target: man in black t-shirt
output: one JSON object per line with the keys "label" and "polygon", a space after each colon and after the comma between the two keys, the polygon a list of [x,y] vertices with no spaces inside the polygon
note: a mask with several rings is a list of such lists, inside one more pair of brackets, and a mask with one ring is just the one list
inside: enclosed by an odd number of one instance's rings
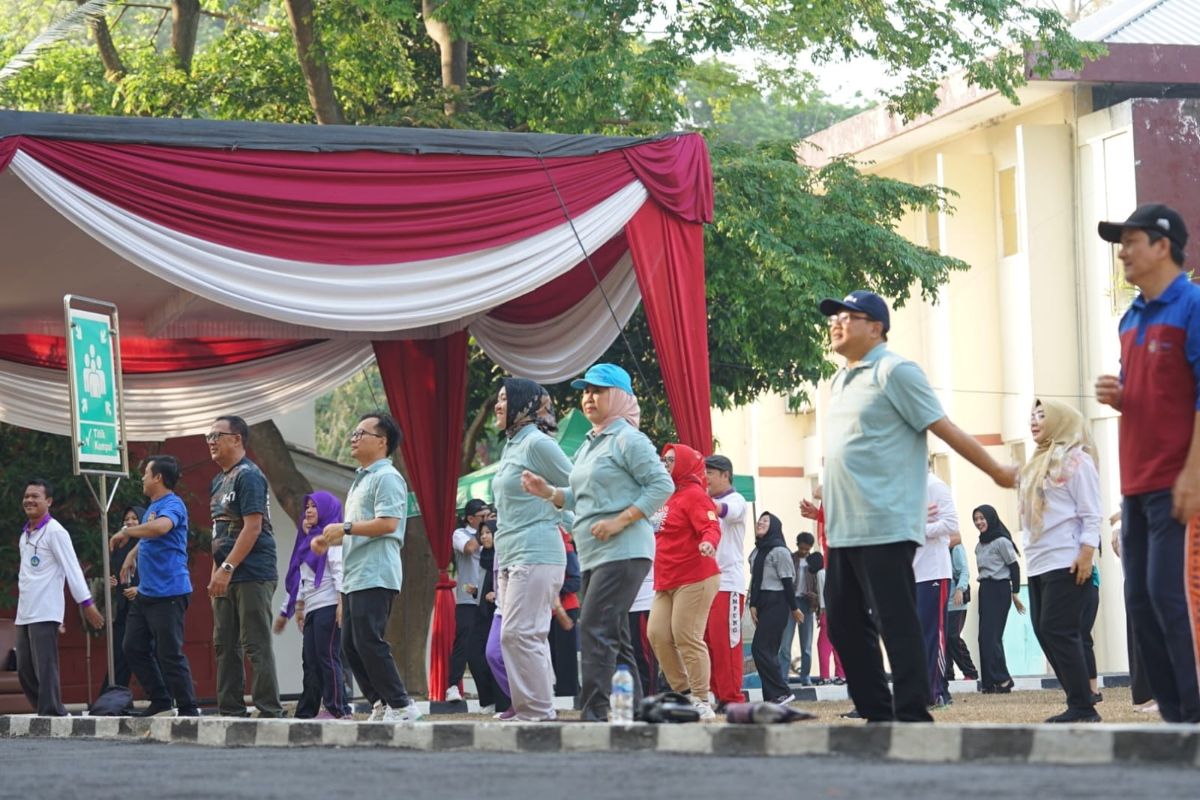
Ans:
{"label": "man in black t-shirt", "polygon": [[206,438],[211,456],[222,470],[212,481],[211,495],[213,572],[208,589],[213,604],[218,708],[223,716],[245,716],[243,658],[248,657],[253,671],[251,693],[260,717],[282,717],[272,644],[273,595],[277,581],[276,550],[270,521],[267,479],[259,468],[245,456],[250,432],[243,418],[223,415],[215,420]]}

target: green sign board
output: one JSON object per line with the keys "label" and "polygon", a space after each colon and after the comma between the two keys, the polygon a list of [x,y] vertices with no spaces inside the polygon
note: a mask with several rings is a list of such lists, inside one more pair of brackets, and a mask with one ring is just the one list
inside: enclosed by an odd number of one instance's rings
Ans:
{"label": "green sign board", "polygon": [[115,309],[109,313],[82,309],[72,306],[68,297],[67,309],[69,378],[76,462],[82,469],[87,470],[87,465],[111,465],[120,469],[124,463],[124,439],[121,427],[121,379],[114,319]]}

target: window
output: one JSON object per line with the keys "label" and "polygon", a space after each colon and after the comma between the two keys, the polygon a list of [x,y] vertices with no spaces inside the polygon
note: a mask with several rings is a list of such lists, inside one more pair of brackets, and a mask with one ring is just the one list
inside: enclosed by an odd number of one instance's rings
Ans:
{"label": "window", "polygon": [[999,194],[999,206],[1002,237],[1002,256],[1007,257],[1014,255],[1019,252],[1016,168],[1012,167],[998,172]]}

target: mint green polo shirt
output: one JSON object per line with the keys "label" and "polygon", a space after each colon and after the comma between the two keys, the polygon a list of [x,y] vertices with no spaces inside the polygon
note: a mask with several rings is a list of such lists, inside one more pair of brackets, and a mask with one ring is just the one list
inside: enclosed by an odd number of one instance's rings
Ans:
{"label": "mint green polo shirt", "polygon": [[406,529],[407,489],[403,477],[388,458],[382,458],[365,468],[359,468],[347,496],[344,519],[351,522],[360,522],[382,517],[398,519],[398,526],[394,532],[378,537],[348,535],[343,538],[343,592],[347,593],[374,588],[384,588],[399,591],[402,586],[402,570],[401,553]]}
{"label": "mint green polo shirt", "polygon": [[541,476],[552,486],[564,486],[568,481],[572,465],[557,443],[534,425],[527,425],[506,443],[492,483],[492,493],[496,503],[497,519],[495,546],[498,568],[522,565],[566,565],[566,553],[562,537],[557,528],[563,513],[544,499],[528,493],[522,488],[521,475],[525,469]]}
{"label": "mint green polo shirt", "polygon": [[891,353],[883,342],[871,350],[856,366],[842,368],[833,378],[824,442],[824,499],[829,547],[852,547],[910,541],[922,545],[925,540],[927,461],[926,429],[946,415],[922,370],[914,363]]}
{"label": "mint green polo shirt", "polygon": [[[582,569],[588,570],[613,561],[632,559],[654,559],[654,532],[647,519],[660,509],[674,491],[673,481],[663,465],[654,446],[646,436],[623,419],[618,419],[599,433],[590,433],[578,452],[564,494],[564,509],[575,512],[573,535]],[[636,506],[645,517],[627,526],[615,536],[604,542],[595,539],[590,532],[592,525],[600,520],[618,516],[630,506]]]}

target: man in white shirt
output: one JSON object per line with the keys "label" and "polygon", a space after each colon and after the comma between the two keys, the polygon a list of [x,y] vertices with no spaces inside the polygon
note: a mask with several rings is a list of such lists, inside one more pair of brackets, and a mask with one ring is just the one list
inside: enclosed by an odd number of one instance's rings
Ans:
{"label": "man in white shirt", "polygon": [[916,585],[917,607],[930,674],[930,696],[935,707],[943,706],[951,703],[946,678],[946,649],[945,610],[953,571],[949,545],[951,535],[958,532],[958,519],[950,488],[930,470],[927,477],[928,515],[925,532],[925,542],[915,550],[912,563]]}
{"label": "man in white shirt", "polygon": [[732,487],[733,467],[730,459],[722,455],[713,455],[705,458],[708,492],[716,505],[722,532],[716,555],[721,574],[718,593],[711,607],[704,637],[711,661],[711,691],[719,708],[729,703],[743,701],[743,652],[741,625],[747,582],[745,571],[745,519],[748,502]]}
{"label": "man in white shirt", "polygon": [[464,507],[463,526],[453,532],[452,541],[455,569],[456,631],[449,664],[448,686],[445,695],[446,702],[457,702],[463,699],[459,685],[462,680],[469,661],[478,661],[482,654],[473,659],[469,649],[472,629],[478,618],[478,588],[482,583],[478,534],[479,527],[489,512],[487,502],[473,497]]}
{"label": "man in white shirt", "polygon": [[66,582],[74,600],[80,605],[87,623],[95,629],[103,628],[104,620],[95,607],[68,533],[50,514],[54,494],[52,485],[44,479],[33,479],[25,487],[22,506],[28,520],[20,536],[19,597],[15,624],[17,633],[16,652],[19,683],[27,699],[40,716],[66,716],[67,712],[61,700],[58,648],[59,628],[64,621],[65,605],[63,587]]}

